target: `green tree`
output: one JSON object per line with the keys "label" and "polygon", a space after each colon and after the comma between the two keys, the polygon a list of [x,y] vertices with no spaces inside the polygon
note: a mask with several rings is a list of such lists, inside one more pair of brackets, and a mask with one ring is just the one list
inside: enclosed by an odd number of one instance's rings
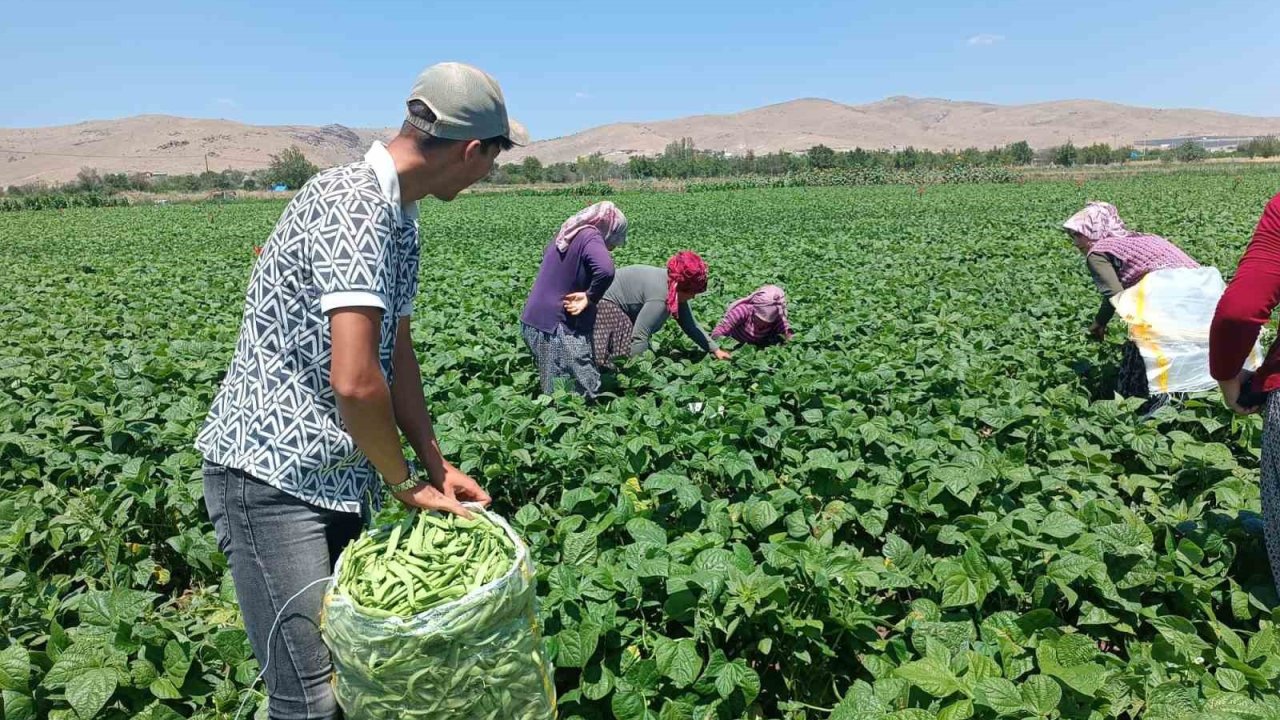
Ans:
{"label": "green tree", "polygon": [[658,168],[656,163],[653,158],[641,155],[636,155],[629,158],[628,163],[629,170],[632,176],[636,178],[650,178],[658,176]]}
{"label": "green tree", "polygon": [[920,163],[920,153],[913,146],[909,146],[899,152],[893,154],[893,164],[896,168],[908,170],[917,167]]}
{"label": "green tree", "polygon": [[104,182],[96,169],[85,167],[78,172],[75,185],[75,189],[91,192],[103,190]]}
{"label": "green tree", "polygon": [[601,153],[598,152],[588,156],[580,156],[576,162],[577,173],[583,179],[594,181],[600,181],[606,179],[609,175],[610,163],[604,159]]}
{"label": "green tree", "polygon": [[1079,151],[1069,140],[1067,143],[1054,149],[1052,155],[1052,160],[1055,165],[1066,167],[1070,167],[1076,164],[1079,160]]}
{"label": "green tree", "polygon": [[1005,150],[1010,162],[1016,165],[1029,165],[1033,163],[1035,159],[1035,152],[1025,140],[1012,143],[1006,146]]}
{"label": "green tree", "polygon": [[266,173],[267,184],[282,184],[291,189],[297,189],[318,172],[319,168],[307,159],[301,149],[296,146],[292,146],[279,154],[271,156],[271,162]]}
{"label": "green tree", "polygon": [[1240,146],[1239,151],[1240,154],[1247,157],[1255,157],[1270,158],[1280,155],[1280,140],[1273,136],[1254,138]]}
{"label": "green tree", "polygon": [[836,166],[836,152],[823,144],[819,144],[808,149],[806,154],[811,168],[819,169],[828,169]]}
{"label": "green tree", "polygon": [[521,172],[524,178],[527,182],[534,183],[541,182],[543,173],[543,166],[540,160],[534,156],[527,156],[521,163]]}
{"label": "green tree", "polygon": [[1195,162],[1205,159],[1208,155],[1208,151],[1201,145],[1192,141],[1188,141],[1179,146],[1175,152],[1176,159],[1182,162]]}
{"label": "green tree", "polygon": [[1111,163],[1113,159],[1113,151],[1109,144],[1101,143],[1097,143],[1080,149],[1079,160],[1082,164],[1091,165],[1106,165]]}
{"label": "green tree", "polygon": [[[955,159],[956,164],[968,166],[979,166],[984,164],[984,153],[976,147],[968,147],[959,152]],[[953,163],[943,163],[947,165]]]}

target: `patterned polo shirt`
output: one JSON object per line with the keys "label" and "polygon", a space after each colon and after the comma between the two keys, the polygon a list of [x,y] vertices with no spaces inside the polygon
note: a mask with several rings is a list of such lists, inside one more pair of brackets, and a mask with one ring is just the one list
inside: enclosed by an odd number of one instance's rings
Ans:
{"label": "patterned polo shirt", "polygon": [[343,427],[330,383],[331,333],[327,312],[344,307],[375,307],[383,309],[379,351],[382,370],[389,384],[393,378],[392,361],[398,318],[410,315],[418,288],[419,254],[416,204],[401,204],[398,176],[386,146],[376,142],[362,161],[322,171],[305,184],[285,210],[259,256],[248,287],[241,326],[232,361],[195,444],[207,461],[244,471],[266,483],[314,505],[333,510],[359,513],[366,490],[377,489],[378,474]]}

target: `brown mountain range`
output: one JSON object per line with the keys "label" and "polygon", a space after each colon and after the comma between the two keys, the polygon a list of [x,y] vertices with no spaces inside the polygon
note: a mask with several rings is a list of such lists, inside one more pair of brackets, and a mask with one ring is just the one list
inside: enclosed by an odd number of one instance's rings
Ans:
{"label": "brown mountain range", "polygon": [[[624,162],[629,156],[659,154],[669,142],[690,136],[697,147],[735,153],[798,152],[820,143],[836,149],[914,147],[923,149],[984,148],[1025,140],[1038,149],[1072,141],[1079,145],[1104,142],[1119,146],[1147,140],[1191,136],[1248,136],[1280,134],[1280,118],[1251,117],[1206,110],[1141,108],[1097,101],[1077,100],[1010,106],[971,102],[895,97],[864,105],[847,105],[820,99],[803,99],[727,115],[704,115],[653,122],[612,124],[537,143],[503,156],[504,163],[532,155],[549,164],[599,152],[611,161]],[[104,172],[192,173],[208,168],[252,170],[266,166],[270,155],[297,144],[313,162],[323,167],[359,158],[372,140],[390,136],[390,129],[354,129],[341,126],[255,126],[229,121],[149,115],[44,128],[0,129],[0,186],[37,181],[58,182],[72,179],[83,166]]]}

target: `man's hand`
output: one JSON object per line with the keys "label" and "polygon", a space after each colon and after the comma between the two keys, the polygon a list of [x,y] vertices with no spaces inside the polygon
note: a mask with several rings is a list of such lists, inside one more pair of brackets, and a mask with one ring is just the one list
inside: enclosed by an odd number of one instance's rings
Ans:
{"label": "man's hand", "polygon": [[563,301],[563,306],[567,314],[571,316],[576,316],[581,314],[589,306],[589,300],[585,292],[575,292],[564,296]]}
{"label": "man's hand", "polygon": [[476,481],[446,461],[444,464],[445,468],[445,474],[440,486],[441,491],[448,497],[463,502],[474,502],[486,507],[491,502],[491,498]]}
{"label": "man's hand", "polygon": [[1105,339],[1106,335],[1106,327],[1094,321],[1090,326],[1087,332],[1090,338],[1096,341],[1101,341]]}
{"label": "man's hand", "polygon": [[722,349],[718,349],[711,354],[718,360],[725,361],[731,360],[732,354]]}
{"label": "man's hand", "polygon": [[1253,372],[1243,371],[1236,377],[1219,383],[1226,404],[1236,413],[1242,415],[1252,414],[1259,411],[1260,407],[1244,407],[1239,404],[1239,398],[1243,388],[1252,378]]}
{"label": "man's hand", "polygon": [[409,490],[393,494],[396,499],[408,506],[428,510],[436,510],[455,514],[468,519],[472,517],[471,513],[461,504],[460,500],[443,492],[432,484],[424,483]]}

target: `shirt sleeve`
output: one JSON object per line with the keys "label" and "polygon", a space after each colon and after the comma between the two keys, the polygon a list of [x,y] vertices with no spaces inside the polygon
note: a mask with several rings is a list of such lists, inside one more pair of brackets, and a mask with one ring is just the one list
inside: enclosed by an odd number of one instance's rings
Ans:
{"label": "shirt sleeve", "polygon": [[392,215],[382,202],[367,202],[354,192],[331,200],[322,198],[317,202],[328,202],[324,217],[310,229],[307,238],[314,283],[319,292],[321,310],[326,313],[341,307],[376,307],[385,311],[393,309],[401,313],[412,309],[403,306],[392,308],[396,258]]}
{"label": "shirt sleeve", "polygon": [[596,232],[584,248],[581,261],[589,272],[591,279],[586,293],[590,301],[594,304],[599,302],[614,281],[616,271],[614,262],[600,235]]}
{"label": "shirt sleeve", "polygon": [[1272,312],[1280,302],[1280,194],[1268,204],[1236,271],[1219,302],[1210,329],[1210,373],[1216,380],[1229,380],[1239,373],[1263,326],[1269,321]]}
{"label": "shirt sleeve", "polygon": [[644,303],[636,317],[632,328],[631,343],[627,355],[632,358],[639,356],[649,349],[651,335],[661,327],[669,316],[665,304],[665,300],[652,300]]}
{"label": "shirt sleeve", "polygon": [[715,327],[712,332],[712,337],[715,338],[729,336],[745,322],[747,318],[755,312],[749,305],[743,304],[729,310]]}
{"label": "shirt sleeve", "polygon": [[697,323],[687,302],[680,302],[678,308],[677,321],[684,332],[695,344],[705,352],[712,353],[719,349],[718,344],[707,336],[703,329]]}
{"label": "shirt sleeve", "polygon": [[1099,309],[1095,315],[1094,323],[1105,327],[1114,316],[1115,310],[1109,299],[1124,290],[1123,286],[1119,278],[1111,257],[1102,253],[1092,253],[1087,256],[1086,260],[1089,271],[1099,292],[1103,296]]}

